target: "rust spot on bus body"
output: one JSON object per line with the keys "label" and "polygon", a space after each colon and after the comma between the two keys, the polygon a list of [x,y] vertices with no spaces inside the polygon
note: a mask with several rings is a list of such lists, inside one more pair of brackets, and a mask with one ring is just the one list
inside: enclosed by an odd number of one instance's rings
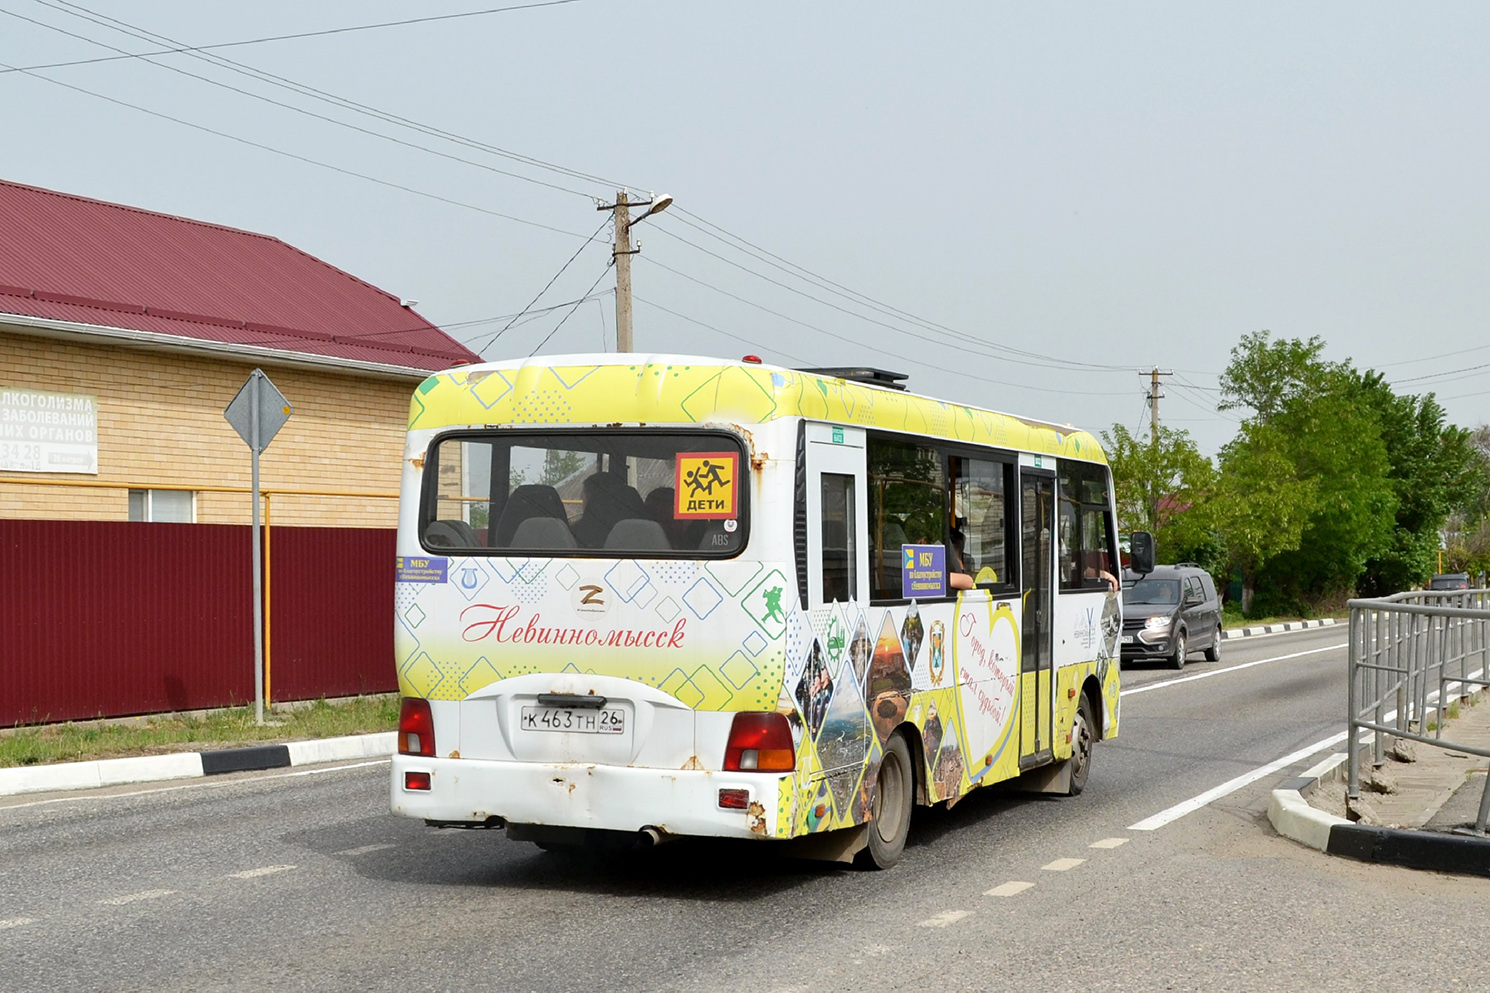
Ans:
{"label": "rust spot on bus body", "polygon": [[765,818],[765,810],[762,804],[757,801],[752,801],[747,809],[747,818],[750,832],[764,837],[767,833]]}

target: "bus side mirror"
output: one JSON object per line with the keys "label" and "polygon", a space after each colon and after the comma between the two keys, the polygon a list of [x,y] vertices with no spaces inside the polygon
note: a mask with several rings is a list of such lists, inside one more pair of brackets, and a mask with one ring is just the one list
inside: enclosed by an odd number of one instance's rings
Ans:
{"label": "bus side mirror", "polygon": [[1155,554],[1153,537],[1151,533],[1137,530],[1130,535],[1130,562],[1129,567],[1131,571],[1140,575],[1146,575],[1154,570],[1155,564]]}

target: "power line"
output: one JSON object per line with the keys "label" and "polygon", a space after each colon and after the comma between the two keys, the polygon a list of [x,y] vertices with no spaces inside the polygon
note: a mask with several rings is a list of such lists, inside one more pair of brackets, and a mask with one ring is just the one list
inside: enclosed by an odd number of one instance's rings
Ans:
{"label": "power line", "polygon": [[1450,382],[1465,378],[1473,378],[1477,371],[1490,368],[1490,363],[1478,365],[1459,369],[1396,380],[1393,385],[1399,385],[1405,383],[1419,382],[1431,379],[1439,379],[1443,382]]}
{"label": "power line", "polygon": [[[960,342],[989,347],[1007,355],[1020,356],[1032,360],[1027,364],[1066,369],[1082,367],[1095,371],[1127,373],[1127,369],[1109,365],[1066,360],[992,342],[927,319],[869,296],[814,272],[765,249],[683,208],[678,208],[676,212],[692,217],[711,230],[682,218],[675,218],[679,222],[714,238],[731,248],[809,284],[884,315],[907,321],[924,329],[947,335]],[[707,254],[714,254],[672,232],[666,232],[671,236]],[[835,306],[812,296],[776,283],[826,306]],[[763,278],[768,278],[719,256],[714,257]],[[742,249],[731,240],[747,247]]]}
{"label": "power line", "polygon": [[224,48],[245,46],[296,39],[327,36],[385,28],[403,26],[570,4],[582,0],[544,0],[540,2],[408,19],[294,33],[197,46],[187,46],[146,53],[120,55],[83,60],[18,67],[6,66],[0,72],[26,72],[42,69],[50,69],[117,61],[124,59],[205,51]]}
{"label": "power line", "polygon": [[[1025,383],[1016,383],[989,378],[930,363],[910,355],[890,350],[863,340],[834,332],[799,320],[766,307],[672,268],[652,258],[652,264],[669,272],[779,318],[838,341],[870,350],[924,368],[953,373],[978,382],[1006,387],[1067,395],[1071,393],[1071,389],[1040,387]],[[1086,396],[1116,396],[1127,395],[1127,391],[1104,392],[1082,391]],[[654,303],[656,309],[666,309]]]}
{"label": "power line", "polygon": [[[191,71],[143,56],[147,64],[277,107],[349,130],[490,172],[592,200],[591,194],[439,150],[328,116]],[[124,51],[116,46],[0,8],[1,13],[95,45],[117,51]],[[42,5],[57,8],[46,0],[35,0]],[[230,65],[221,67],[239,71]],[[295,91],[293,85],[284,86]],[[242,75],[253,75],[245,70]]]}
{"label": "power line", "polygon": [[804,365],[812,365],[811,361],[780,349],[767,349],[759,343],[719,328],[700,320],[688,316],[633,294],[633,299],[668,314],[688,322],[705,328],[721,335],[743,343],[759,351],[774,351]]}
{"label": "power line", "polygon": [[[764,274],[758,272],[699,245],[659,225],[657,230],[682,243],[729,265],[804,298],[844,314],[858,321],[865,321],[909,337],[940,347],[955,347],[967,351],[967,345],[961,342],[949,345],[947,341],[919,334],[900,325],[887,323],[821,299]],[[968,340],[997,350],[973,352],[985,357],[1039,366],[1069,370],[1072,364],[1053,359],[1048,363],[1013,359],[1006,355],[1004,347],[976,339]],[[885,354],[897,354],[881,349],[876,349]]]}
{"label": "power line", "polygon": [[[529,303],[526,307],[515,316],[503,327],[489,338],[480,348],[488,347],[492,344],[517,322],[557,280],[579,256],[595,239],[609,222],[608,217],[559,269],[549,281]],[[574,303],[576,307],[586,299],[582,297]]]}
{"label": "power line", "polygon": [[[380,109],[219,55],[194,53],[182,48],[194,58],[216,67],[389,124],[536,168],[607,187],[622,185],[612,180],[507,149]],[[170,69],[236,92],[339,125],[525,181],[547,186],[589,198],[589,194],[449,155],[420,144],[403,142],[382,133],[369,131],[246,91],[139,56],[157,67]],[[141,40],[180,44],[173,39],[114,17],[92,11],[69,0],[34,0],[40,4],[69,15]],[[51,25],[33,21],[42,26],[118,52],[123,50]]]}
{"label": "power line", "polygon": [[[585,238],[582,234],[429,192],[372,176],[228,133],[71,84],[29,71],[25,75],[48,83],[196,130],[297,161],[439,202],[472,210],[488,215],[575,238]],[[0,69],[14,68],[0,62]]]}
{"label": "power line", "polygon": [[[582,297],[564,316],[560,321],[549,333],[529,354],[530,358],[538,352],[557,332],[577,310],[584,301]],[[609,271],[609,263],[602,271],[590,288],[586,291],[586,295],[593,291],[606,276]]]}

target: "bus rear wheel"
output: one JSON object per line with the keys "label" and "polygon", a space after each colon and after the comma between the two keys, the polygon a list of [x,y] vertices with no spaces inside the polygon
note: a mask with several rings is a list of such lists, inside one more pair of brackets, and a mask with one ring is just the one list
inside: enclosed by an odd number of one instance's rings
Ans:
{"label": "bus rear wheel", "polygon": [[868,836],[867,848],[855,859],[861,867],[883,870],[892,867],[902,855],[909,829],[914,796],[914,778],[910,749],[902,735],[897,732],[887,740],[876,783],[871,820],[867,826]]}

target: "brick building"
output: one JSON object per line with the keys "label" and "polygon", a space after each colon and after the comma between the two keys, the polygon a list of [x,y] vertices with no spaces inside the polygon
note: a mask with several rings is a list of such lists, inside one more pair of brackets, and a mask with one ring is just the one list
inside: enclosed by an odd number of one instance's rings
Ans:
{"label": "brick building", "polygon": [[261,458],[261,487],[270,494],[275,524],[394,527],[403,434],[411,391],[429,372],[479,358],[389,294],[276,239],[207,223],[0,181],[0,518],[237,523],[248,521],[249,451],[222,414],[253,368],[262,368],[294,406],[293,415]]}

